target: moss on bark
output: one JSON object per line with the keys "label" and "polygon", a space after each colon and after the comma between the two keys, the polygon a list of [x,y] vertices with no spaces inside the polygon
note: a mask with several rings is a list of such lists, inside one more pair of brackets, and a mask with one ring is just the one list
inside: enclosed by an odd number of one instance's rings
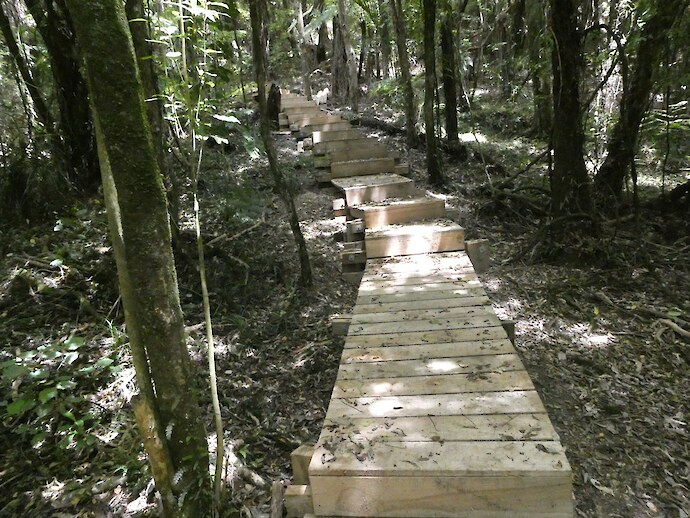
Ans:
{"label": "moss on bark", "polygon": [[165,432],[175,472],[175,491],[178,498],[176,516],[205,516],[210,514],[211,505],[206,436],[197,401],[192,365],[185,344],[183,322],[173,257],[165,194],[145,110],[144,97],[131,38],[123,6],[118,0],[68,0],[67,5],[73,20],[84,60],[98,136],[104,185],[108,185],[106,202],[110,218],[128,334],[137,362],[137,377],[143,388],[149,383],[156,395],[153,403]]}

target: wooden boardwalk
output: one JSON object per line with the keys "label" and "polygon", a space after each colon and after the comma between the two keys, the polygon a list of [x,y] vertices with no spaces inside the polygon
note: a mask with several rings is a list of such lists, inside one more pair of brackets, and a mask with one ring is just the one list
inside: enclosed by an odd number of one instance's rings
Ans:
{"label": "wooden boardwalk", "polygon": [[[403,517],[569,517],[573,515],[571,469],[557,435],[530,378],[493,309],[464,248],[464,233],[455,223],[423,218],[438,218],[438,206],[416,191],[400,203],[368,206],[372,193],[349,200],[343,187],[348,215],[362,218],[364,236],[358,247],[368,255],[323,429],[307,466],[311,508],[316,516]],[[379,172],[363,176],[335,177],[334,186],[356,184],[361,177],[361,186],[385,187],[391,178]],[[357,171],[357,164],[340,165],[339,171]],[[338,142],[335,134],[319,142]],[[408,210],[411,204],[419,207],[420,213]],[[370,181],[377,176],[384,177],[378,184]],[[344,137],[352,134],[336,126]]]}

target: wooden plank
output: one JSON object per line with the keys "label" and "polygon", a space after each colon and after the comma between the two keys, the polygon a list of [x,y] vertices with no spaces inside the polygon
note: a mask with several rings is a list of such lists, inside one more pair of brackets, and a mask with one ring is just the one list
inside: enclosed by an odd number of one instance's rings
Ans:
{"label": "wooden plank", "polygon": [[424,376],[405,378],[380,378],[369,380],[336,380],[332,394],[331,399],[359,397],[396,396],[430,394],[453,394],[465,392],[485,392],[503,390],[507,391],[524,390],[534,390],[534,387],[526,371],[510,371],[506,372],[495,372],[476,374],[463,374],[432,376]]}
{"label": "wooden plank", "polygon": [[293,129],[297,131],[311,124],[322,124],[342,122],[344,121],[340,116],[328,114],[327,112],[323,112],[315,115],[310,116],[306,116],[295,121],[293,123],[294,128]]}
{"label": "wooden plank", "polygon": [[[460,274],[454,279],[447,279],[443,275],[435,276],[404,278],[399,279],[400,283],[387,281],[375,282],[365,281],[366,283],[359,292],[359,296],[366,297],[399,293],[408,293],[451,290],[458,288],[470,288],[483,289],[480,281],[474,274]],[[426,284],[423,280],[420,284],[420,279],[427,279]]]}
{"label": "wooden plank", "polygon": [[308,467],[315,448],[314,444],[304,444],[301,445],[291,452],[291,464],[293,475],[293,480],[295,484],[309,484],[308,475]]}
{"label": "wooden plank", "polygon": [[355,217],[364,219],[366,228],[377,228],[389,225],[429,219],[439,218],[445,216],[445,203],[443,200],[425,197],[416,197],[408,199],[397,199],[378,203],[380,204],[368,204],[356,206],[351,209],[351,214]]}
{"label": "wooden plank", "polygon": [[350,160],[377,158],[385,158],[389,157],[395,160],[396,152],[389,149],[386,145],[376,141],[371,141],[367,146],[363,146],[353,149],[332,151],[324,157],[326,166],[328,166],[333,162],[338,162]]}
{"label": "wooden plank", "polygon": [[465,297],[443,298],[427,300],[393,302],[385,303],[381,302],[370,304],[357,304],[353,309],[353,313],[359,315],[402,311],[447,308],[481,306],[490,306],[491,302],[488,297],[483,295],[475,297]]}
{"label": "wooden plank", "polygon": [[406,377],[440,375],[500,372],[523,370],[524,366],[516,354],[496,354],[492,355],[451,357],[446,358],[440,357],[425,359],[341,364],[338,375],[339,379],[373,379],[395,377]]}
{"label": "wooden plank", "polygon": [[459,287],[452,283],[444,283],[443,287],[438,285],[438,289],[423,291],[409,291],[406,286],[391,290],[387,293],[381,294],[376,294],[364,292],[359,294],[357,301],[358,304],[383,304],[401,302],[423,301],[440,299],[455,298],[473,298],[487,296],[484,290],[481,286]]}
{"label": "wooden plank", "polygon": [[314,145],[313,152],[316,155],[323,155],[334,151],[355,149],[359,147],[368,145],[372,140],[363,136],[362,133],[360,138],[345,140],[340,140],[319,142]]}
{"label": "wooden plank", "polygon": [[310,513],[313,513],[313,501],[311,489],[309,485],[301,484],[286,486],[284,497],[284,502],[287,513],[287,518],[301,518]]}
{"label": "wooden plank", "polygon": [[412,195],[416,192],[416,188],[412,180],[401,176],[386,174],[384,175],[374,175],[333,179],[331,183],[343,192],[348,205],[351,206],[370,201],[381,201],[393,197],[403,197]]}
{"label": "wooden plank", "polygon": [[434,477],[452,476],[489,477],[499,475],[503,477],[515,476],[522,478],[550,476],[557,478],[569,478],[569,465],[559,441],[462,441],[430,442],[406,442],[403,449],[397,443],[381,442],[361,445],[350,440],[326,447],[319,441],[310,465],[309,472],[313,487],[317,486],[312,476],[395,476],[397,481],[405,477],[423,476]]}
{"label": "wooden plank", "polygon": [[369,159],[350,160],[346,161],[332,162],[330,168],[331,174],[331,178],[339,178],[355,176],[372,175],[377,175],[387,173],[392,173],[395,166],[394,158],[367,158]]}
{"label": "wooden plank", "polygon": [[363,133],[359,130],[350,128],[350,129],[335,131],[314,131],[312,134],[313,143],[315,144],[336,141],[359,139],[364,137]]}
{"label": "wooden plank", "polygon": [[376,275],[414,272],[421,270],[427,271],[436,270],[452,270],[456,268],[471,268],[472,264],[468,256],[465,251],[457,251],[434,254],[409,256],[410,257],[398,257],[394,259],[382,259],[370,262],[368,269],[371,273]]}
{"label": "wooden plank", "polygon": [[432,319],[440,317],[449,318],[491,315],[495,317],[495,313],[490,305],[474,306],[444,307],[439,308],[401,311],[396,311],[372,313],[358,313],[352,316],[351,322],[356,325],[361,324],[365,324],[391,322],[401,322]]}
{"label": "wooden plank", "polygon": [[420,223],[400,226],[387,227],[383,229],[375,230],[365,236],[368,257],[373,258],[402,255],[419,254],[461,250],[464,246],[464,229],[457,224],[429,223]]}
{"label": "wooden plank", "polygon": [[407,333],[394,333],[375,335],[348,336],[343,347],[348,348],[377,347],[382,347],[406,345],[477,341],[492,339],[508,339],[504,327],[497,327],[462,329],[449,329],[434,331]]}
{"label": "wooden plank", "polygon": [[317,124],[315,123],[303,126],[300,132],[301,134],[308,137],[312,135],[315,131],[337,131],[346,130],[351,127],[349,122],[345,121],[340,121],[338,122],[330,122]]}
{"label": "wooden plank", "polygon": [[467,518],[573,518],[572,485],[569,474],[560,473],[557,477],[549,474],[526,477],[505,477],[498,475],[487,477],[418,477],[379,477],[355,476],[345,479],[329,476],[316,476],[312,488],[315,512],[319,516],[345,516],[395,518],[448,518],[461,516]]}
{"label": "wooden plank", "polygon": [[348,418],[344,417],[325,421],[321,438],[321,443],[331,443],[340,434],[347,434],[356,441],[383,442],[431,442],[487,440],[500,441],[547,441],[558,440],[558,436],[545,413],[527,413],[525,414],[498,414],[463,416],[434,416],[383,418]]}
{"label": "wooden plank", "polygon": [[492,326],[501,326],[501,322],[494,313],[477,316],[459,316],[456,318],[436,317],[413,321],[362,323],[352,323],[349,330],[349,336],[366,335],[374,335],[388,333],[397,333],[430,331],[446,329],[494,327]]}
{"label": "wooden plank", "polygon": [[473,269],[469,268],[464,268],[453,271],[425,272],[412,272],[404,274],[392,275],[385,275],[378,278],[369,278],[365,279],[367,290],[392,287],[403,286],[445,284],[451,282],[456,283],[480,281]]}
{"label": "wooden plank", "polygon": [[341,363],[360,363],[407,360],[439,358],[455,358],[465,356],[474,356],[516,353],[511,341],[504,339],[461,342],[450,342],[435,344],[418,344],[382,347],[345,348],[341,357]]}

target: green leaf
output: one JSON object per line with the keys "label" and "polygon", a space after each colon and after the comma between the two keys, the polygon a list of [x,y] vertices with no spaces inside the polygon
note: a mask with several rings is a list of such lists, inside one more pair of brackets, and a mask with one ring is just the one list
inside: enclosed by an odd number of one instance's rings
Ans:
{"label": "green leaf", "polygon": [[66,340],[62,343],[67,347],[67,349],[72,351],[77,349],[81,347],[85,344],[85,338],[76,336],[71,336]]}
{"label": "green leaf", "polygon": [[40,432],[36,434],[31,438],[31,446],[35,448],[43,442],[46,436],[46,433],[42,432]]}
{"label": "green leaf", "polygon": [[114,361],[113,359],[106,357],[97,361],[95,365],[100,368],[102,368],[110,366]]}
{"label": "green leaf", "polygon": [[9,379],[13,380],[18,378],[29,373],[29,368],[24,365],[16,363],[13,359],[2,364],[2,379]]}
{"label": "green leaf", "polygon": [[7,415],[11,416],[20,414],[34,407],[35,405],[35,401],[28,399],[20,399],[14,401],[7,406],[6,413]]}
{"label": "green leaf", "polygon": [[57,258],[50,262],[50,266],[55,268],[59,267],[63,265],[63,260],[59,258]]}
{"label": "green leaf", "polygon": [[58,389],[55,387],[49,387],[42,390],[39,394],[39,398],[40,402],[44,404],[49,401],[55,398],[58,393]]}

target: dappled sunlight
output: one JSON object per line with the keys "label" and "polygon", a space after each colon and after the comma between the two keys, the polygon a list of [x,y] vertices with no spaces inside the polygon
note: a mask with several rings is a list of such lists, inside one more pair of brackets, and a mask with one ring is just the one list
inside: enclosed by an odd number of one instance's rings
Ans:
{"label": "dappled sunlight", "polygon": [[473,142],[478,142],[482,144],[489,142],[486,136],[480,133],[476,132],[474,133],[470,132],[468,133],[461,133],[458,135],[460,142],[467,143]]}
{"label": "dappled sunlight", "polygon": [[450,372],[458,369],[459,366],[457,362],[452,360],[432,360],[426,363],[426,367],[433,373],[441,373]]}
{"label": "dappled sunlight", "polygon": [[591,324],[580,322],[567,327],[564,332],[573,339],[573,342],[586,349],[604,349],[613,344],[616,340],[612,334],[607,332],[597,332],[593,330]]}
{"label": "dappled sunlight", "polygon": [[343,224],[335,219],[331,218],[329,219],[323,219],[314,221],[307,223],[302,222],[300,226],[304,237],[306,241],[322,240],[331,236],[343,230]]}

